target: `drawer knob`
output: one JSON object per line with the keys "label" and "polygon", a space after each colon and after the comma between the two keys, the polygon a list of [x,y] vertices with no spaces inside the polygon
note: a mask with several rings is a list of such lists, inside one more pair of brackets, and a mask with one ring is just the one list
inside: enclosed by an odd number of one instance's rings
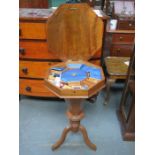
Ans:
{"label": "drawer knob", "polygon": [[122,41],[123,39],[123,37],[119,37],[119,40]]}
{"label": "drawer knob", "polygon": [[25,49],[23,48],[19,48],[19,52],[21,55],[25,55]]}
{"label": "drawer knob", "polygon": [[22,71],[23,73],[27,74],[28,73],[28,69],[27,68],[23,68]]}
{"label": "drawer knob", "polygon": [[51,66],[51,62],[49,62],[48,65]]}
{"label": "drawer knob", "polygon": [[24,89],[29,92],[31,91],[31,87],[28,86]]}
{"label": "drawer knob", "polygon": [[129,23],[129,27],[133,26],[132,25],[132,23]]}
{"label": "drawer knob", "polygon": [[120,48],[119,49],[118,47],[117,52],[120,52]]}

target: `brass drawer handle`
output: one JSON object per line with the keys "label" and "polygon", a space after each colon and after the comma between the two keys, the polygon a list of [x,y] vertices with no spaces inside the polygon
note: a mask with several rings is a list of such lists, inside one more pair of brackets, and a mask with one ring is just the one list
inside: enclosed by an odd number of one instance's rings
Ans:
{"label": "brass drawer handle", "polygon": [[123,39],[122,35],[120,38],[119,36],[119,40],[122,41]]}
{"label": "brass drawer handle", "polygon": [[29,92],[31,91],[31,87],[28,86],[24,89]]}
{"label": "brass drawer handle", "polygon": [[22,71],[25,75],[26,74],[28,73],[28,69],[27,68],[23,68]]}
{"label": "brass drawer handle", "polygon": [[21,55],[25,55],[26,53],[24,48],[19,48],[19,52]]}
{"label": "brass drawer handle", "polygon": [[119,48],[115,51],[120,52],[120,48]]}

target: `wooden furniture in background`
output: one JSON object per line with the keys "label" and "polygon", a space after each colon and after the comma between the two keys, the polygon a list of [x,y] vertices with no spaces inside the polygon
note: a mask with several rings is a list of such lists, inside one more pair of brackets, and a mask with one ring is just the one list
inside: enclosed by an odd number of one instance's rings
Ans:
{"label": "wooden furniture in background", "polygon": [[121,17],[117,17],[118,22],[117,27],[117,29],[124,30],[134,30],[135,28],[135,20],[134,19],[129,17],[130,18],[125,17],[127,18]]}
{"label": "wooden furniture in background", "polygon": [[106,93],[104,103],[106,105],[108,104],[110,97],[110,89],[112,85],[113,84],[118,80],[122,80],[126,79],[127,75],[128,65],[124,63],[126,63],[129,62],[130,58],[128,57],[106,57],[105,60],[105,65],[107,74],[106,81]]}
{"label": "wooden furniture in background", "polygon": [[[37,96],[43,96],[47,97],[52,95],[51,94],[45,86],[44,87],[43,79],[47,70],[51,64],[51,63],[55,63],[54,59],[56,59],[53,55],[49,53],[47,49],[46,36],[46,22],[48,17],[52,12],[51,10],[45,9],[20,9],[20,14],[19,33],[20,37],[19,46],[19,54],[20,58],[19,65],[20,87],[19,89],[20,95]],[[55,96],[54,93],[53,96]]]}
{"label": "wooden furniture in background", "polygon": [[134,44],[135,32],[135,18],[134,5],[134,1],[116,0],[106,0],[105,2],[105,6],[106,14],[111,14],[111,18],[108,22],[107,26],[106,43],[107,45],[106,50],[108,50],[108,54],[107,55],[113,56],[130,57],[132,54],[132,49]]}
{"label": "wooden furniture in background", "polygon": [[[91,142],[87,134],[86,130],[80,123],[84,115],[81,104],[83,100],[88,98],[92,96],[104,88],[105,84],[105,79],[104,74],[100,66],[96,66],[87,62],[94,54],[102,49],[102,43],[104,27],[103,21],[93,12],[91,7],[86,4],[82,4],[78,3],[79,4],[66,4],[62,5],[55,11],[53,15],[49,17],[47,24],[47,31],[48,31],[47,35],[48,47],[49,51],[54,55],[58,56],[63,62],[57,65],[66,68],[66,71],[62,71],[63,73],[59,76],[61,76],[72,68],[66,67],[70,64],[77,64],[75,65],[81,64],[94,67],[100,70],[101,79],[98,80],[94,78],[97,82],[90,82],[88,77],[84,79],[88,80],[86,85],[88,89],[76,89],[72,88],[68,89],[62,87],[55,84],[56,80],[52,80],[47,77],[51,76],[51,71],[47,76],[45,80],[46,86],[50,89],[52,93],[56,94],[58,97],[63,98],[69,103],[69,108],[67,112],[67,116],[70,122],[69,127],[66,127],[63,132],[61,137],[52,147],[53,150],[57,149],[64,141],[69,131],[76,132],[81,131],[85,142],[91,149],[96,150],[96,146]],[[78,75],[80,71],[79,72],[79,68],[77,72],[74,71],[74,75],[71,75],[75,78],[76,74]],[[81,84],[84,80],[79,80],[77,86],[81,86]],[[67,85],[72,82],[73,81],[68,81]],[[51,67],[57,67],[52,65],[51,65]],[[86,72],[83,73],[86,74]],[[91,74],[91,72],[88,73]]]}
{"label": "wooden furniture in background", "polygon": [[135,138],[135,73],[135,52],[134,52],[130,62],[130,67],[129,65],[128,73],[125,86],[123,92],[120,104],[120,106],[117,112],[121,127],[122,135],[123,139],[129,141],[133,141]]}
{"label": "wooden furniture in background", "polygon": [[[34,96],[43,97],[52,97],[52,95],[50,91],[44,86],[43,81],[43,80],[47,73],[48,68],[52,65],[55,64],[59,63],[61,60],[48,51],[47,44],[47,35],[46,24],[48,17],[55,11],[52,9],[20,9],[19,14],[20,12],[19,25],[19,33],[20,37],[19,44],[19,59],[20,57],[19,66],[20,85],[19,91],[20,95]],[[100,49],[89,61],[95,64],[100,65],[101,60],[101,51]],[[105,23],[106,19],[104,15],[103,14],[103,18],[102,16],[104,26],[105,28],[106,21]],[[53,98],[57,96],[53,94]]]}
{"label": "wooden furniture in background", "polygon": [[48,0],[19,0],[19,8],[48,8],[49,7]]}
{"label": "wooden furniture in background", "polygon": [[107,22],[107,32],[106,30],[107,34],[106,33],[107,40],[106,38],[107,49],[110,54],[110,56],[114,56],[129,57],[132,55],[132,50],[134,45],[135,35],[135,30],[127,30],[117,29],[117,23],[115,26],[114,22],[115,23],[119,22],[116,20],[112,20],[112,19]]}

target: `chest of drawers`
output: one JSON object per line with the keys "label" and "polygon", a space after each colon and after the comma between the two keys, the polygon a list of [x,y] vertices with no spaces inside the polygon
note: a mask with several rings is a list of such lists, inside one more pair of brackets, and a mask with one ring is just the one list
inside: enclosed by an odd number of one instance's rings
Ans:
{"label": "chest of drawers", "polygon": [[115,28],[117,29],[111,29],[110,26],[110,20],[107,25],[107,36],[108,40],[107,41],[109,49],[110,55],[110,56],[114,56],[129,57],[131,56],[133,49],[134,42],[135,38],[135,31],[133,30],[129,30],[131,29],[126,30]]}
{"label": "chest of drawers", "polygon": [[[48,16],[54,11],[50,9],[20,9],[19,30],[19,62],[19,74],[20,78],[19,83],[20,87],[19,89],[20,95],[34,96],[45,97],[57,97],[49,91],[45,86],[44,83],[44,79],[47,74],[49,68],[54,64],[56,64],[60,62],[60,60],[55,56],[49,52],[48,53],[47,43],[46,24]],[[96,55],[90,60],[92,63],[100,65],[101,51],[98,51]]]}

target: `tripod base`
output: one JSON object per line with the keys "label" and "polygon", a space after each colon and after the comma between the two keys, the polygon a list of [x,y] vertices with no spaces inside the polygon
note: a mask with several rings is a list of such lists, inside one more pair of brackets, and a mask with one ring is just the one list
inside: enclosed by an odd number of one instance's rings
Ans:
{"label": "tripod base", "polygon": [[69,110],[67,112],[67,116],[70,121],[70,126],[65,128],[63,131],[61,136],[59,140],[53,145],[52,146],[52,150],[54,150],[60,147],[63,143],[64,142],[67,135],[69,131],[75,132],[75,133],[79,131],[82,133],[83,137],[84,140],[88,147],[93,150],[96,150],[96,145],[91,142],[89,138],[86,130],[84,126],[80,125],[80,121],[84,116],[84,114],[82,110],[81,105],[82,99],[67,99],[67,102],[69,102]]}

